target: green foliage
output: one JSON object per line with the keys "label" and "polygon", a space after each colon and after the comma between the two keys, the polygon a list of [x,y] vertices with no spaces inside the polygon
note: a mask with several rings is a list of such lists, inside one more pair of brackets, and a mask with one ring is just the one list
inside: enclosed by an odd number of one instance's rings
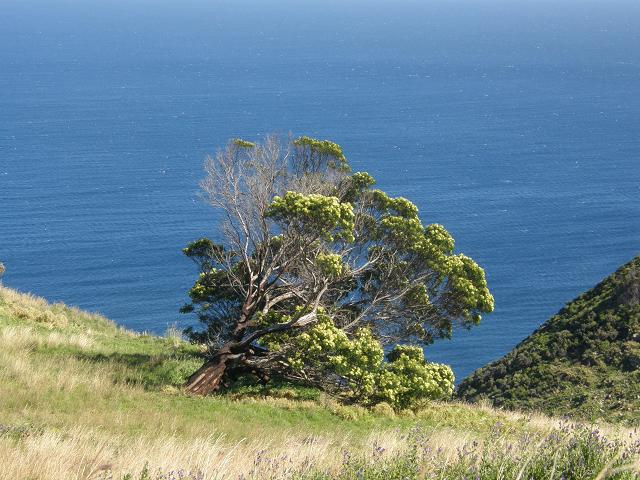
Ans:
{"label": "green foliage", "polygon": [[345,266],[342,262],[342,257],[338,254],[325,253],[321,253],[316,256],[315,262],[318,267],[323,274],[329,277],[334,277],[339,276],[344,272]]}
{"label": "green foliage", "polygon": [[[275,353],[282,353],[305,380],[322,385],[348,385],[350,400],[368,404],[386,402],[400,409],[413,405],[419,398],[444,398],[451,395],[453,377],[448,367],[426,363],[420,348],[399,347],[385,363],[384,349],[393,347],[393,342],[428,345],[438,338],[450,338],[456,326],[471,327],[479,322],[481,313],[493,311],[494,303],[483,269],[469,257],[454,253],[454,239],[441,224],[423,225],[417,206],[405,197],[392,197],[373,187],[376,181],[366,172],[352,173],[340,146],[332,142],[302,136],[283,148],[273,137],[258,146],[235,142],[207,163],[207,177],[202,183],[213,205],[222,210],[222,245],[203,238],[190,244],[183,252],[200,266],[200,274],[188,294],[192,302],[181,310],[196,313],[206,329],[186,331],[191,340],[206,345],[208,356],[215,356],[220,347],[234,354],[233,365],[225,363],[225,373],[261,368],[270,372],[261,377],[270,379],[282,360]],[[251,350],[257,344],[267,349]],[[213,391],[220,383],[211,381]]]}
{"label": "green foliage", "polygon": [[306,136],[301,136],[293,141],[293,144],[298,147],[306,148],[314,155],[320,155],[330,157],[329,166],[332,168],[345,171],[349,171],[350,169],[345,156],[340,145],[337,144],[328,140],[319,140]]}
{"label": "green foliage", "polygon": [[423,350],[415,346],[406,346],[398,345],[388,355],[388,362],[384,371],[380,376],[378,386],[380,400],[394,405],[398,408],[412,408],[418,401],[426,399],[445,399],[450,398],[453,392],[454,376],[449,366],[435,363],[425,363]]}
{"label": "green foliage", "polygon": [[247,141],[239,138],[235,138],[232,142],[235,146],[242,148],[253,148],[257,145],[253,142]]}
{"label": "green foliage", "polygon": [[182,250],[185,255],[190,258],[195,259],[206,259],[212,257],[215,253],[219,253],[223,250],[222,246],[214,244],[210,239],[206,238],[201,238],[192,242],[191,242]]}
{"label": "green foliage", "polygon": [[[417,207],[407,199],[401,197],[392,198],[380,190],[374,190],[370,192],[373,202],[382,213],[376,235],[409,254],[416,255],[431,269],[440,275],[441,279],[448,278],[447,287],[453,297],[457,300],[456,307],[448,313],[462,316],[467,324],[477,324],[480,319],[480,312],[491,312],[494,308],[494,299],[489,291],[484,270],[470,258],[462,254],[453,255],[454,240],[442,225],[432,224],[425,227],[420,220]],[[422,297],[427,307],[429,295]]]}
{"label": "green foliage", "polygon": [[[474,309],[482,311],[492,311],[494,307],[494,300],[492,295],[488,292],[484,270],[480,267],[471,259],[463,254],[450,256],[448,259],[448,269],[447,274],[449,278],[450,284],[457,297],[468,309],[465,314],[470,310]],[[479,315],[475,315],[474,320],[477,323],[480,319]]]}
{"label": "green foliage", "polygon": [[361,196],[363,192],[367,190],[376,183],[374,178],[366,172],[356,172],[344,180],[344,185],[343,185],[345,192],[344,197],[345,201],[354,202],[357,198]]}
{"label": "green foliage", "polygon": [[323,232],[326,242],[341,239],[351,243],[354,239],[353,233],[354,219],[353,206],[349,203],[341,203],[337,197],[314,194],[305,195],[295,192],[289,191],[283,197],[275,196],[266,214],[266,215],[299,230],[308,229]]}
{"label": "green foliage", "polygon": [[[183,251],[200,266],[201,273],[190,292],[191,303],[181,310],[186,313],[195,311],[206,327],[205,332],[188,331],[189,336],[196,341],[226,338],[228,333],[236,330],[232,324],[245,303],[253,306],[248,315],[256,315],[266,300],[259,298],[242,298],[242,292],[252,295],[267,295],[265,291],[246,288],[249,277],[271,276],[269,297],[273,298],[292,288],[302,291],[315,291],[308,285],[280,285],[276,278],[286,272],[306,273],[295,278],[295,283],[329,280],[327,300],[322,302],[344,325],[365,309],[371,313],[361,316],[359,322],[370,327],[376,336],[383,327],[387,336],[395,336],[409,342],[431,343],[435,338],[451,337],[455,323],[467,328],[478,323],[482,313],[493,311],[494,304],[483,269],[467,256],[454,254],[454,240],[443,226],[438,224],[422,225],[417,206],[404,197],[393,198],[380,190],[370,189],[376,182],[367,172],[332,174],[330,161],[346,162],[342,149],[334,143],[301,137],[292,142],[299,151],[294,156],[282,182],[304,190],[307,179],[315,189],[334,193],[330,195],[290,190],[273,196],[259,218],[237,219],[240,225],[262,225],[269,231],[245,242],[252,250],[250,262],[228,245],[217,245],[207,239],[196,240]],[[374,308],[369,304],[380,298],[395,299],[381,302]],[[238,215],[237,207],[230,205],[228,215]],[[291,301],[282,306],[294,308]],[[256,156],[251,165],[261,160]],[[279,169],[273,175],[283,175]],[[297,259],[289,265],[287,259]]]}
{"label": "green foliage", "polygon": [[277,343],[280,337],[267,339],[267,345],[273,350],[282,349],[289,353],[287,361],[292,368],[303,373],[309,370],[322,373],[329,376],[334,375],[346,382],[348,389],[345,395],[351,401],[367,405],[372,405],[384,402],[398,409],[410,408],[427,399],[438,399],[449,398],[453,391],[454,378],[451,369],[446,365],[426,363],[421,347],[397,345],[388,355],[388,361],[384,362],[384,352],[380,343],[367,328],[361,328],[351,337],[336,326],[328,315],[322,313],[318,321],[310,328],[298,335],[290,336],[285,342]]}
{"label": "green foliage", "polygon": [[484,397],[498,405],[511,408],[541,410],[550,414],[568,414],[590,419],[604,418],[610,421],[621,420],[631,424],[640,424],[640,307],[636,301],[637,287],[640,283],[640,256],[593,288],[569,303],[504,358],[478,370],[460,384],[457,395],[470,402]]}

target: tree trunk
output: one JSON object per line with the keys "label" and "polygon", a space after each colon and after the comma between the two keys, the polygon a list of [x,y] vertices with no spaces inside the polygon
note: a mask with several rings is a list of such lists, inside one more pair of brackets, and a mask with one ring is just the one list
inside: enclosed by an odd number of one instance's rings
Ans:
{"label": "tree trunk", "polygon": [[189,378],[185,387],[188,392],[200,395],[208,395],[216,392],[221,387],[224,376],[230,362],[236,359],[241,355],[225,352],[221,352],[207,362],[201,367]]}
{"label": "tree trunk", "polygon": [[[208,361],[189,378],[185,387],[188,392],[201,395],[208,395],[218,391],[223,382],[225,375],[230,369],[233,374],[233,366],[238,364],[237,360],[245,360],[255,354],[255,350],[251,346],[254,341],[268,334],[304,327],[317,319],[317,309],[320,298],[327,288],[326,283],[321,292],[317,297],[312,311],[290,321],[286,323],[280,323],[268,326],[252,333],[239,341],[231,341],[226,344]],[[238,335],[244,330],[240,329]]]}

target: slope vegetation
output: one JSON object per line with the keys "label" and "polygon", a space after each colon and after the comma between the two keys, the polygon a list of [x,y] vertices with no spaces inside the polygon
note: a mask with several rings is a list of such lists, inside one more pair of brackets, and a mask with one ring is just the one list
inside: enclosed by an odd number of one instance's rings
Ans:
{"label": "slope vegetation", "polygon": [[119,480],[204,479],[408,479],[511,478],[580,479],[603,478],[638,479],[640,444],[633,431],[611,426],[599,431],[537,415],[526,415],[457,403],[429,403],[416,410],[397,413],[380,405],[375,411],[339,404],[315,391],[291,387],[239,391],[209,398],[186,396],[181,387],[189,374],[200,364],[197,350],[174,334],[159,337],[129,332],[101,317],[0,287],[0,480],[34,479],[114,479]]}
{"label": "slope vegetation", "polygon": [[640,257],[637,257],[593,288],[573,300],[503,358],[476,371],[462,382],[458,389],[458,397],[468,401],[487,399],[495,405],[510,408],[541,411],[553,415],[568,415],[594,420],[620,421],[635,425],[640,424]]}

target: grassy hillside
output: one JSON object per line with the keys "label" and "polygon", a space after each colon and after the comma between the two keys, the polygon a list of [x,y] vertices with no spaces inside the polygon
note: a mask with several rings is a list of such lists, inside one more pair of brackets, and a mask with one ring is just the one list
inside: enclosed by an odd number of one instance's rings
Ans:
{"label": "grassy hillside", "polygon": [[458,394],[463,400],[474,401],[484,398],[499,406],[545,412],[554,415],[570,415],[587,419],[601,419],[624,422],[631,425],[640,425],[640,256],[568,304],[505,357],[475,372],[460,384]]}
{"label": "grassy hillside", "polygon": [[638,478],[640,470],[637,457],[640,444],[633,431],[610,426],[600,431],[535,415],[523,415],[459,403],[429,404],[418,410],[398,414],[381,406],[375,411],[341,405],[315,392],[284,387],[267,391],[203,398],[186,396],[179,387],[199,363],[196,349],[170,334],[162,338],[125,331],[105,319],[0,287],[0,479],[241,479],[297,478],[302,479],[532,478]]}

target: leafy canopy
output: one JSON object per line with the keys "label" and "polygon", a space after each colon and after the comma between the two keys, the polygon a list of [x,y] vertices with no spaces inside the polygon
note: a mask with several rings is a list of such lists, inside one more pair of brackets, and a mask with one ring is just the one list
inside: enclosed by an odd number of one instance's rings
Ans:
{"label": "leafy canopy", "polygon": [[[339,145],[302,136],[285,144],[270,136],[261,145],[236,139],[206,163],[207,178],[201,184],[211,204],[221,212],[219,244],[207,239],[195,240],[183,252],[199,265],[201,273],[189,293],[191,301],[182,311],[196,312],[205,329],[188,331],[194,340],[208,344],[211,357],[227,351],[254,368],[272,370],[327,389],[339,389],[346,397],[365,403],[385,402],[405,407],[418,397],[440,397],[452,394],[453,377],[448,367],[425,363],[421,347],[437,338],[450,337],[456,324],[466,328],[479,322],[481,313],[493,311],[493,298],[488,289],[483,269],[467,256],[454,253],[454,240],[441,224],[423,224],[417,206],[403,197],[392,197],[375,187],[374,177],[365,172],[352,172]],[[417,346],[395,346],[385,363],[383,347],[401,342]]]}

